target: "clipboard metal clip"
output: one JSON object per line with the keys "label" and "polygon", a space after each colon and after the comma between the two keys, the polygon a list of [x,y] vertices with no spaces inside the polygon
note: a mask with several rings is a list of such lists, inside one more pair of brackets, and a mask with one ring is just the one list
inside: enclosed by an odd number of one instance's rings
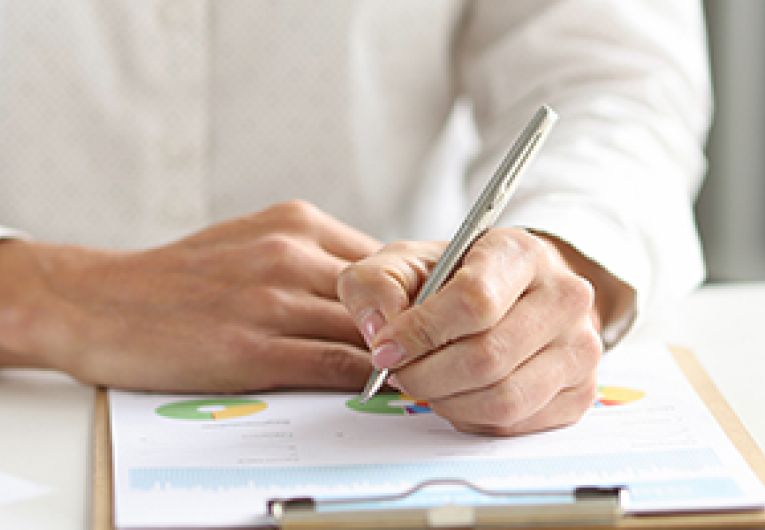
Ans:
{"label": "clipboard metal clip", "polygon": [[318,498],[304,497],[270,500],[267,505],[269,515],[275,526],[283,530],[334,529],[372,529],[376,530],[472,528],[481,529],[538,526],[548,527],[595,526],[613,526],[623,513],[623,505],[629,490],[623,486],[601,487],[581,487],[563,490],[493,490],[484,488],[462,479],[435,479],[422,482],[404,492],[387,495],[341,498]]}

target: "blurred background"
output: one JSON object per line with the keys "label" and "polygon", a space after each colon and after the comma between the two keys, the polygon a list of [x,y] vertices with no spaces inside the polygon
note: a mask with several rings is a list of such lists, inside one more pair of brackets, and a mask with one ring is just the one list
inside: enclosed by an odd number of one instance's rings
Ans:
{"label": "blurred background", "polygon": [[715,118],[708,144],[709,172],[697,204],[697,215],[706,255],[709,281],[765,280],[765,0],[705,0],[716,105]]}

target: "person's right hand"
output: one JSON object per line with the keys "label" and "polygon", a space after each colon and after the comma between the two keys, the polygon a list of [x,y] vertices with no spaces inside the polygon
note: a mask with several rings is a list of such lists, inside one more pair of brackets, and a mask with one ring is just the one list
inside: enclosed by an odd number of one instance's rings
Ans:
{"label": "person's right hand", "polygon": [[21,241],[0,241],[0,363],[50,367],[68,372],[82,381],[124,388],[165,391],[213,391],[230,392],[299,387],[346,389],[361,389],[372,368],[362,337],[335,292],[338,275],[349,263],[370,255],[380,247],[379,243],[303,202],[294,201],[242,218],[216,225],[187,238],[160,248],[134,252],[110,252]]}

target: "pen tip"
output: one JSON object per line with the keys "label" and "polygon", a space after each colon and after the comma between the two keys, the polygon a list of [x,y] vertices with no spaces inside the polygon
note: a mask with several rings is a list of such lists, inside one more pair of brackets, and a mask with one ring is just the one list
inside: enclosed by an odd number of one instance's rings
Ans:
{"label": "pen tip", "polygon": [[371,398],[374,392],[373,391],[375,384],[374,378],[370,378],[359,397],[360,404],[366,404]]}
{"label": "pen tip", "polygon": [[387,376],[387,370],[379,371],[375,370],[369,378],[358,400],[363,404],[368,402],[373,397],[383,384]]}

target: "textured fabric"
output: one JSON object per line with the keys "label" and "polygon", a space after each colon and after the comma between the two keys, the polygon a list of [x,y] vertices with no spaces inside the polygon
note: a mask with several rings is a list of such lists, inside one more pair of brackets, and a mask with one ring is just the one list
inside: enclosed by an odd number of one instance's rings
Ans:
{"label": "textured fabric", "polygon": [[702,264],[690,206],[704,169],[702,146],[709,120],[710,102],[703,22],[697,1],[486,1],[334,0],[329,2],[230,0],[100,1],[0,0],[0,222],[43,240],[136,249],[165,243],[216,221],[258,210],[274,202],[295,198],[307,199],[348,223],[381,238],[448,238],[509,144],[540,103],[548,102],[562,118],[519,190],[503,222],[557,234],[637,289],[640,307],[654,309],[684,294],[702,279]]}

